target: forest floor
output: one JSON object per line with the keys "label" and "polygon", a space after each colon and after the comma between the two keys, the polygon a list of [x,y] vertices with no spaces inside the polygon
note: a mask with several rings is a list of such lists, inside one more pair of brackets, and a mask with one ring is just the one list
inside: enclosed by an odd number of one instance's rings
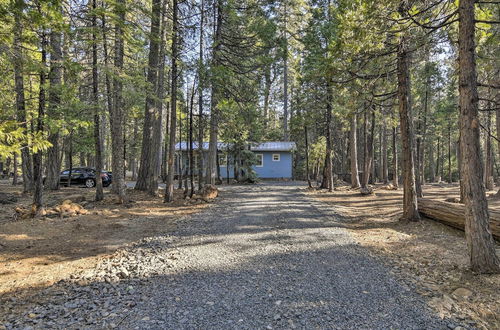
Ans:
{"label": "forest floor", "polygon": [[94,268],[46,288],[27,301],[0,296],[0,329],[37,328],[99,329],[108,328],[141,329],[356,329],[471,329],[476,324],[451,317],[441,318],[426,305],[427,299],[415,293],[415,287],[391,273],[391,267],[357,242],[346,227],[348,222],[325,204],[307,195],[304,182],[266,182],[261,184],[223,186],[217,202],[186,219],[175,231],[143,239],[117,251]]}
{"label": "forest floor", "polygon": [[[68,199],[76,201],[88,210],[88,214],[71,217],[49,217],[33,220],[14,220],[14,207],[31,203],[29,197],[20,194],[20,188],[0,182],[0,192],[17,199],[11,204],[0,204],[0,328],[22,328],[28,325],[37,327],[94,328],[118,327],[161,328],[212,327],[223,328],[291,328],[295,327],[368,328],[500,328],[500,276],[474,275],[468,269],[467,251],[463,232],[427,219],[417,223],[400,222],[402,190],[385,190],[376,185],[374,195],[364,196],[346,186],[339,186],[333,193],[307,190],[302,182],[266,182],[259,185],[221,186],[221,197],[212,206],[183,200],[178,190],[175,204],[165,205],[160,198],[129,190],[132,202],[119,206],[107,190],[105,202],[93,203],[93,190],[77,187],[66,188],[48,194],[47,202],[51,207]],[[444,199],[458,196],[458,185],[428,185],[423,188],[427,198]],[[500,201],[491,200],[490,207],[500,209]]]}
{"label": "forest floor", "polygon": [[[429,304],[443,317],[452,316],[459,319],[472,318],[481,327],[487,329],[500,329],[500,275],[475,275],[468,268],[469,264],[464,232],[426,218],[416,223],[403,222],[399,221],[402,211],[402,190],[385,190],[382,185],[375,185],[374,195],[363,196],[356,190],[351,190],[349,186],[339,185],[332,194],[322,190],[310,191],[315,198],[326,203],[337,213],[348,220],[346,223],[354,238],[361,244],[382,257],[390,263],[394,272],[414,283],[419,293],[430,298]],[[459,184],[428,184],[423,187],[425,197],[437,200],[443,200],[454,197],[459,198]],[[493,197],[496,191],[489,191],[489,208],[500,210],[500,200]],[[500,247],[496,253],[500,256]]]}
{"label": "forest floor", "polygon": [[147,194],[129,189],[130,204],[119,205],[110,193],[109,188],[105,188],[105,199],[99,203],[93,202],[95,190],[75,186],[62,188],[58,191],[48,192],[44,198],[48,206],[60,205],[64,200],[71,200],[86,208],[87,214],[61,217],[55,216],[32,219],[15,219],[15,207],[31,205],[31,196],[21,194],[22,186],[13,186],[3,179],[0,184],[3,199],[12,198],[16,201],[6,204],[0,203],[0,295],[12,293],[20,295],[33,293],[35,288],[43,288],[68,277],[75,272],[94,267],[102,259],[118,249],[143,238],[161,233],[166,233],[176,229],[178,221],[204,208],[208,205],[200,202],[194,203],[186,202],[182,197],[182,191],[175,191],[176,201],[172,204],[164,204],[161,197],[153,198]]}

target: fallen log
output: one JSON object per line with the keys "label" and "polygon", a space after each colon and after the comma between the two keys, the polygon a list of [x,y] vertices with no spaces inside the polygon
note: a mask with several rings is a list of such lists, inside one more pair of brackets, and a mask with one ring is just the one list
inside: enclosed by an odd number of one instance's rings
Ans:
{"label": "fallen log", "polygon": [[[418,199],[419,212],[424,216],[438,221],[463,231],[465,227],[465,206],[462,204],[446,202],[423,198]],[[495,239],[500,241],[500,211],[489,209],[490,219],[490,229]]]}

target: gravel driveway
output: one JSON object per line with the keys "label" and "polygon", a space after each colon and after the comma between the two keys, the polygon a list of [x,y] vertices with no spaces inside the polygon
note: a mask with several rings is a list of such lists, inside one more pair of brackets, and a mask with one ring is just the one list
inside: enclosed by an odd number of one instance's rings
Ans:
{"label": "gravel driveway", "polygon": [[77,277],[73,280],[45,290],[45,303],[26,306],[22,315],[4,319],[7,328],[17,328],[29,325],[36,327],[101,328],[106,327],[176,329],[279,329],[287,328],[370,329],[453,329],[449,321],[439,319],[427,308],[423,299],[410,288],[390,275],[388,268],[365,249],[354,242],[340,220],[302,192],[304,187],[296,183],[266,183],[252,186],[232,186],[223,188],[221,201],[180,224],[178,233],[144,240],[118,253],[91,272]]}

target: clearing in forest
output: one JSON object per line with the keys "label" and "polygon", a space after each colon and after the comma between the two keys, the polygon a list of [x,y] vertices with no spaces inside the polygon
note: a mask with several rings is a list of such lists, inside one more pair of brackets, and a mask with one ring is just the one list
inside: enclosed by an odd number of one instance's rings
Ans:
{"label": "clearing in forest", "polygon": [[418,288],[410,281],[402,278],[397,270],[405,265],[391,266],[388,259],[363,246],[358,237],[351,232],[352,219],[341,216],[327,205],[307,195],[303,184],[281,182],[252,185],[223,187],[220,200],[211,207],[193,215],[173,232],[144,239],[116,252],[111,258],[102,260],[94,269],[76,275],[70,280],[48,287],[27,302],[5,301],[1,320],[15,326],[33,325],[44,326],[147,328],[294,328],[423,328],[468,327],[476,325],[466,317],[462,320],[451,315],[444,315],[427,305],[431,301],[417,293]]}

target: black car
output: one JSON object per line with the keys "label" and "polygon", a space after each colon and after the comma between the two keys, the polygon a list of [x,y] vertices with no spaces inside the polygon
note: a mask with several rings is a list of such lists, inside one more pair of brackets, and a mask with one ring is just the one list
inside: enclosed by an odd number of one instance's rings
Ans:
{"label": "black car", "polygon": [[[96,183],[96,172],[94,168],[86,167],[79,167],[77,168],[73,168],[71,172],[71,185],[82,184],[89,188],[95,187]],[[101,174],[102,182],[104,187],[109,186],[112,182],[112,176],[110,172],[104,171]],[[69,168],[60,173],[60,185],[67,185],[69,176]]]}

